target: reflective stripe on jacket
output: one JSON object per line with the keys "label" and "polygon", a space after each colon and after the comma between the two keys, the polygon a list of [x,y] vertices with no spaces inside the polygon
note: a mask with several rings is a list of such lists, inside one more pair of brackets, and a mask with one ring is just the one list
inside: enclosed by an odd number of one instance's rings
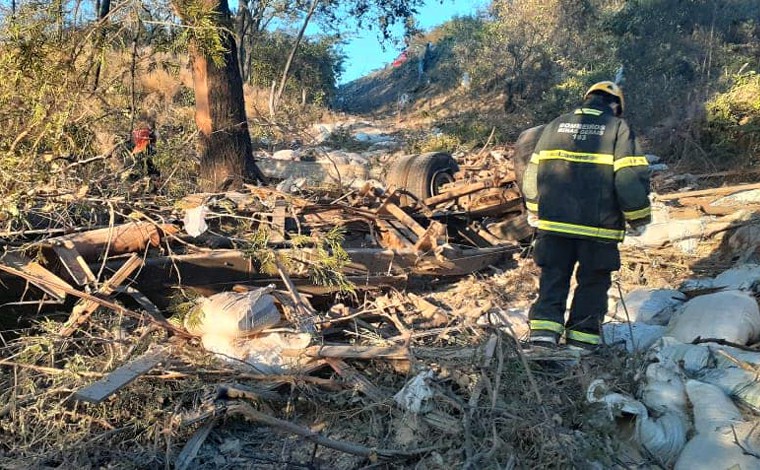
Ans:
{"label": "reflective stripe on jacket", "polygon": [[648,162],[637,146],[634,133],[623,119],[617,118],[605,104],[598,107],[591,105],[561,116],[546,126],[540,138],[524,175],[523,190],[528,210],[538,214],[538,229],[567,237],[586,238],[615,242],[624,239],[625,221],[638,222],[648,221],[650,217]]}

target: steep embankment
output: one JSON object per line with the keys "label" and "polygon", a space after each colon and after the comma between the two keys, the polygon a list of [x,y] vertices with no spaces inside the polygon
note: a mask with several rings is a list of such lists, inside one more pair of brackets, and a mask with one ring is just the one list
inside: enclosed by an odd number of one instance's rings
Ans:
{"label": "steep embankment", "polygon": [[466,77],[458,65],[453,52],[451,41],[444,40],[430,45],[428,50],[425,45],[412,46],[408,50],[405,60],[398,60],[388,64],[383,68],[340,87],[337,100],[340,110],[352,114],[395,116],[411,125],[419,121],[435,125],[444,125],[457,117],[466,122],[476,115],[482,119],[491,116],[495,122],[503,119],[503,98],[497,93],[475,96],[469,93]]}

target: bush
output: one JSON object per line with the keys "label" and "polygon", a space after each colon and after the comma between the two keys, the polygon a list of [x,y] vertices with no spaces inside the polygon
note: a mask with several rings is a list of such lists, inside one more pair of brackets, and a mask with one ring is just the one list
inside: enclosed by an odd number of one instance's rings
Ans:
{"label": "bush", "polygon": [[706,103],[706,121],[702,140],[704,148],[718,161],[738,161],[746,163],[755,163],[760,153],[760,75],[754,72],[735,77],[733,84],[726,92],[715,95],[711,100]]}

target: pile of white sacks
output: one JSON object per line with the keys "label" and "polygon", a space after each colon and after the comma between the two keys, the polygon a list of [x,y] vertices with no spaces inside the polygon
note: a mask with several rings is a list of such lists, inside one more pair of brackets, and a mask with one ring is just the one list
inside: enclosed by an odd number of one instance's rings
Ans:
{"label": "pile of white sacks", "polygon": [[617,317],[631,320],[604,324],[604,341],[644,355],[648,363],[637,397],[609,392],[604,380],[597,380],[589,387],[587,397],[590,402],[605,404],[611,416],[632,416],[635,422],[633,440],[643,452],[667,468],[684,469],[760,469],[760,430],[759,421],[744,416],[737,405],[742,406],[748,413],[760,411],[760,352],[724,345],[728,343],[744,346],[760,342],[760,310],[754,294],[760,283],[760,265],[743,265],[728,271],[713,279],[686,282],[677,290],[636,290],[625,296],[618,306]]}

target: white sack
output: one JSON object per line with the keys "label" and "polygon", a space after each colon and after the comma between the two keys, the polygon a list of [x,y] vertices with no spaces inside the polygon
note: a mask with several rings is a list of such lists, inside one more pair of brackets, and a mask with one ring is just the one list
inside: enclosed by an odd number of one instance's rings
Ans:
{"label": "white sack", "polygon": [[718,387],[714,385],[695,380],[688,380],[686,383],[686,390],[693,409],[694,419],[694,428],[697,433],[709,434],[723,427],[737,424],[743,421],[741,413],[728,396]]}
{"label": "white sack", "polygon": [[754,297],[739,291],[725,291],[697,297],[686,303],[683,309],[675,313],[668,326],[668,335],[684,343],[689,343],[698,338],[717,338],[740,344],[746,344],[757,339],[760,334],[760,310]]}
{"label": "white sack", "polygon": [[751,423],[744,423],[740,412],[719,387],[690,379],[686,385],[689,398],[693,405],[696,434],[685,447],[675,465],[675,470],[716,469],[760,469],[760,459],[746,454],[735,441],[739,441],[746,450],[757,450],[757,436]]}
{"label": "white sack", "polygon": [[637,289],[626,294],[618,306],[616,317],[623,318],[626,313],[632,322],[644,323],[654,325],[667,325],[674,310],[679,306],[683,304],[686,298],[680,291],[668,289]]}
{"label": "white sack", "polygon": [[643,323],[624,323],[614,322],[602,324],[602,333],[604,344],[615,346],[619,345],[624,347],[629,352],[642,351],[647,350],[658,340],[665,334],[666,327],[658,325],[650,325]]}
{"label": "white sack", "polygon": [[677,370],[681,368],[688,373],[696,373],[704,369],[715,365],[715,360],[709,348],[704,344],[695,345],[693,344],[684,344],[671,337],[665,336],[651,348],[651,353],[654,358],[667,367]]}
{"label": "white sack", "polygon": [[722,287],[728,290],[752,290],[756,284],[760,281],[760,265],[754,264],[745,264],[728,270],[720,274],[714,279],[713,284],[716,287]]}
{"label": "white sack", "polygon": [[[674,466],[674,470],[760,470],[760,460],[753,456],[745,455],[743,450],[735,443],[734,430],[728,428],[710,435],[698,434],[686,445]],[[743,423],[735,429],[740,442],[746,448],[757,448],[757,431],[754,426],[750,427],[750,423]]]}
{"label": "white sack", "polygon": [[685,422],[688,414],[688,405],[684,380],[678,371],[675,370],[658,363],[651,363],[646,370],[646,382],[642,388],[641,392],[642,396],[641,401],[646,405],[648,409],[654,411],[659,414],[676,413],[682,416]]}
{"label": "white sack", "polygon": [[716,386],[735,399],[740,401],[757,412],[760,412],[760,382],[757,374],[737,367],[730,368],[710,369],[704,370],[695,377],[699,380]]}
{"label": "white sack", "polygon": [[643,403],[623,394],[606,392],[606,386],[602,380],[597,380],[592,383],[587,391],[587,400],[591,403],[600,403],[605,405],[611,416],[622,414],[628,414],[636,417],[635,440],[644,448],[658,459],[667,465],[672,465],[678,457],[686,442],[686,435],[688,427],[688,418],[679,411],[668,411],[656,418],[651,417],[648,409]]}
{"label": "white sack", "polygon": [[184,323],[185,327],[191,334],[199,336],[212,335],[233,339],[258,332],[277,324],[280,320],[280,314],[274,304],[274,299],[269,293],[272,288],[262,288],[243,293],[231,292],[224,292],[204,298],[199,302],[194,311],[186,315]]}

